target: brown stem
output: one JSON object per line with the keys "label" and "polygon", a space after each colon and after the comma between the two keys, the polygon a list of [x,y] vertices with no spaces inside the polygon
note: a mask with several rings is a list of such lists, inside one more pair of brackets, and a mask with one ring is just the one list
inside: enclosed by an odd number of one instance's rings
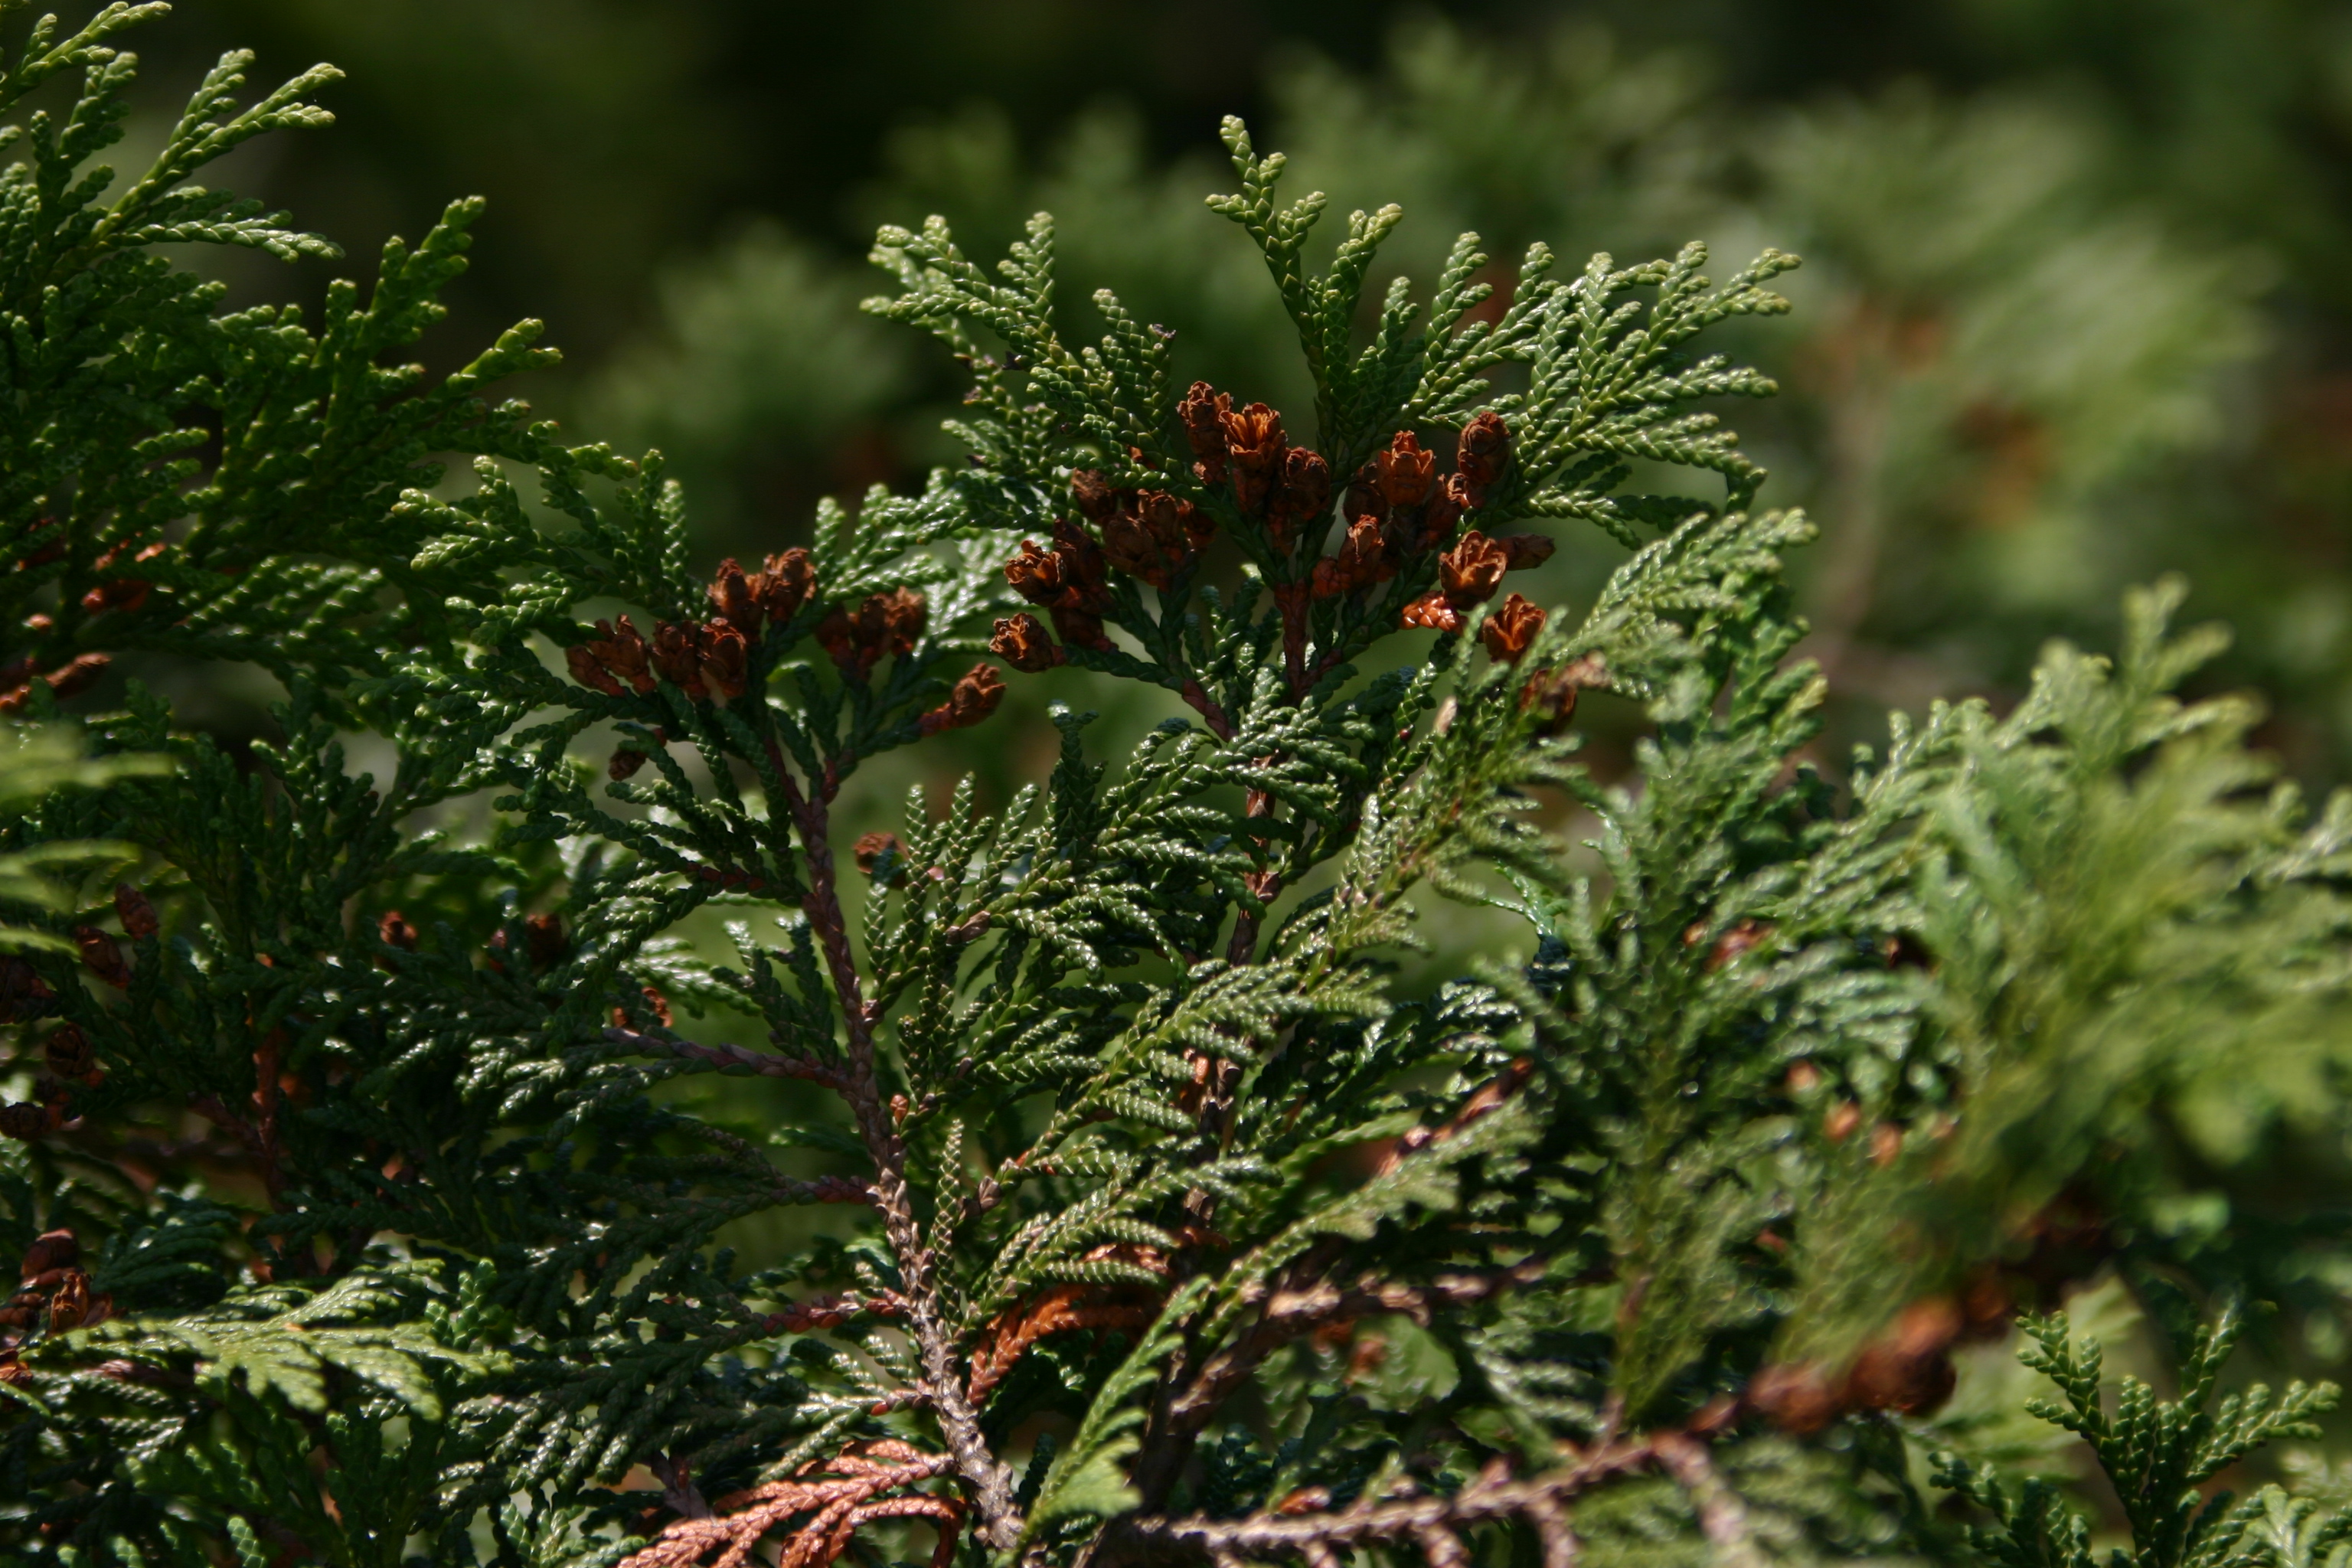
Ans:
{"label": "brown stem", "polygon": [[1240,1519],[1129,1519],[1114,1526],[1097,1562],[1154,1557],[1207,1558],[1218,1563],[1298,1557],[1312,1564],[1376,1542],[1412,1539],[1436,1562],[1461,1551],[1460,1530],[1512,1517],[1529,1521],[1543,1539],[1545,1562],[1555,1566],[1574,1561],[1563,1504],[1601,1482],[1655,1465],[1682,1480],[1695,1454],[1704,1465],[1704,1451],[1692,1436],[1677,1429],[1635,1440],[1598,1443],[1573,1464],[1523,1481],[1512,1481],[1499,1460],[1452,1496],[1408,1496],[1383,1502],[1367,1497],[1342,1510],[1291,1513],[1267,1510]]}
{"label": "brown stem", "polygon": [[1196,679],[1188,679],[1181,689],[1182,699],[1202,715],[1211,731],[1221,740],[1230,740],[1234,732],[1232,724],[1221,707],[1210,698]]}
{"label": "brown stem", "polygon": [[[189,1108],[232,1136],[255,1165],[274,1206],[278,1207],[283,1180],[278,1163],[275,1115],[275,1077],[260,1079],[268,1084],[268,1097],[258,1083],[253,1100],[257,1108],[268,1105],[259,1121],[237,1114],[215,1095],[206,1094],[192,1098]],[[291,1274],[315,1272],[315,1256],[307,1258],[288,1251],[282,1238],[274,1238],[268,1245],[272,1271],[286,1269]],[[260,1077],[265,1054],[272,1058],[268,1065],[274,1068],[274,1047],[256,1053],[257,1078]]]}
{"label": "brown stem", "polygon": [[1529,1058],[1518,1058],[1508,1063],[1501,1074],[1470,1096],[1447,1121],[1435,1126],[1418,1126],[1387,1143],[1374,1169],[1374,1175],[1384,1175],[1396,1169],[1404,1158],[1430,1145],[1446,1141],[1501,1107],[1532,1078],[1535,1065]]}
{"label": "brown stem", "polygon": [[680,1517],[691,1520],[706,1520],[712,1517],[712,1510],[692,1479],[689,1468],[685,1460],[663,1454],[648,1462],[647,1469],[661,1483],[664,1503]]}
{"label": "brown stem", "polygon": [[[1180,1347],[1160,1375],[1134,1474],[1144,1508],[1160,1508],[1192,1452],[1200,1425],[1184,1426],[1175,1409],[1179,1390],[1193,1373],[1194,1347]],[[1197,1111],[1203,1138],[1213,1144],[1221,1143],[1230,1124],[1233,1097],[1242,1075],[1239,1062],[1213,1057],[1202,1063],[1201,1098]],[[1260,913],[1245,908],[1238,911],[1226,950],[1226,961],[1236,966],[1254,963],[1260,925]],[[1182,1203],[1188,1222],[1207,1230],[1213,1227],[1215,1198],[1206,1188],[1189,1189]],[[1271,868],[1244,876],[1244,883],[1264,906],[1278,897],[1284,883],[1279,871]],[[1275,802],[1266,791],[1250,790],[1245,800],[1246,818],[1269,817]],[[1271,755],[1258,760],[1262,767],[1278,760]]]}
{"label": "brown stem", "polygon": [[1690,1498],[1704,1533],[1715,1548],[1717,1563],[1734,1568],[1760,1568],[1761,1557],[1751,1538],[1744,1501],[1717,1475],[1705,1445],[1679,1433],[1658,1437],[1654,1444],[1660,1464]]}
{"label": "brown stem", "polygon": [[[1226,962],[1237,965],[1254,963],[1255,944],[1261,924],[1259,912],[1245,909],[1239,912],[1227,947]],[[1264,907],[1280,895],[1284,883],[1280,871],[1270,868],[1265,871],[1248,874],[1243,879]],[[1267,792],[1252,789],[1245,796],[1245,818],[1255,819],[1270,816],[1274,799]],[[1258,759],[1258,766],[1268,766],[1279,759],[1276,756]]]}
{"label": "brown stem", "polygon": [[906,1149],[879,1089],[874,1027],[877,1008],[865,999],[849,942],[828,836],[827,794],[812,800],[797,785],[771,739],[769,753],[800,837],[810,877],[803,907],[825,958],[847,1027],[848,1047],[839,1087],[875,1166],[874,1195],[902,1275],[908,1329],[917,1344],[925,1387],[962,1479],[971,1488],[981,1520],[980,1532],[1002,1551],[1018,1541],[1023,1524],[1010,1468],[993,1455],[982,1434],[932,1282],[932,1256],[916,1218],[905,1173]]}
{"label": "brown stem", "polygon": [[839,1089],[845,1086],[840,1069],[802,1058],[773,1055],[727,1043],[709,1045],[648,1036],[619,1026],[610,1026],[604,1031],[604,1040],[649,1055],[668,1054],[707,1062],[719,1067],[743,1067],[763,1076],[800,1079]]}
{"label": "brown stem", "polygon": [[1307,625],[1306,616],[1310,584],[1303,583],[1277,584],[1272,593],[1283,622],[1286,679],[1294,701],[1301,698],[1308,689],[1306,658]]}
{"label": "brown stem", "polygon": [[192,1098],[189,1108],[231,1135],[247,1153],[258,1160],[264,1152],[260,1137],[250,1123],[229,1110],[216,1095],[204,1094]]}
{"label": "brown stem", "polygon": [[1423,1287],[1381,1281],[1368,1275],[1348,1290],[1324,1280],[1270,1292],[1257,1324],[1233,1346],[1208,1360],[1202,1373],[1172,1407],[1181,1425],[1197,1432],[1275,1348],[1321,1326],[1369,1316],[1402,1315],[1426,1329],[1436,1309],[1465,1307],[1541,1278],[1546,1263],[1540,1258],[1487,1275],[1447,1275]]}
{"label": "brown stem", "polygon": [[1286,1271],[1286,1284],[1255,1288],[1261,1305],[1257,1321],[1228,1346],[1209,1356],[1179,1392],[1175,1376],[1168,1382],[1169,1394],[1154,1410],[1145,1449],[1134,1475],[1143,1508],[1158,1507],[1192,1454],[1197,1437],[1224,1402],[1242,1387],[1273,1351],[1326,1324],[1385,1314],[1402,1314],[1426,1328],[1436,1309],[1467,1306],[1541,1278],[1547,1263],[1540,1257],[1489,1275],[1446,1275],[1423,1287],[1383,1281],[1369,1274],[1347,1289],[1320,1278],[1339,1254],[1338,1246],[1326,1243]]}
{"label": "brown stem", "polygon": [[258,1113],[258,1132],[263,1180],[274,1204],[279,1194],[281,1179],[278,1164],[278,1111],[280,1033],[274,1028],[262,1041],[254,1058],[257,1073],[256,1102]]}

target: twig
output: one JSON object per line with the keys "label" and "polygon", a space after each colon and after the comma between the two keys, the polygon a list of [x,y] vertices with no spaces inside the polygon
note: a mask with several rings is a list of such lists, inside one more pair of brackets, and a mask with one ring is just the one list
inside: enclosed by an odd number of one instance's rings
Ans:
{"label": "twig", "polygon": [[1023,1525],[1012,1470],[991,1451],[965,1391],[966,1380],[940,1312],[932,1277],[932,1257],[917,1221],[905,1173],[906,1148],[879,1091],[874,1029],[877,1008],[864,998],[839,899],[824,795],[811,799],[798,786],[771,736],[768,752],[797,831],[811,877],[802,906],[824,955],[846,1025],[849,1048],[837,1088],[850,1110],[875,1167],[874,1194],[902,1276],[908,1327],[920,1360],[924,1384],[960,1475],[971,1489],[980,1521],[977,1533],[1000,1551],[1017,1543]]}
{"label": "twig", "polygon": [[1720,1479],[1703,1445],[1679,1433],[1657,1438],[1655,1447],[1660,1465],[1689,1496],[1704,1533],[1717,1551],[1717,1562],[1730,1568],[1762,1568],[1762,1560],[1749,1531],[1745,1505],[1736,1492]]}
{"label": "twig", "polygon": [[1299,700],[1310,687],[1306,662],[1307,627],[1306,616],[1310,584],[1300,582],[1275,585],[1272,594],[1282,621],[1286,681],[1293,702]]}
{"label": "twig", "polygon": [[1571,1466],[1522,1481],[1512,1481],[1500,1459],[1452,1496],[1412,1496],[1382,1502],[1366,1496],[1343,1510],[1288,1514],[1267,1510],[1241,1519],[1129,1519],[1114,1527],[1107,1555],[1115,1558],[1161,1556],[1252,1561],[1298,1557],[1312,1565],[1375,1542],[1412,1540],[1436,1563],[1467,1561],[1459,1532],[1478,1524],[1515,1518],[1527,1520],[1538,1534],[1547,1568],[1565,1568],[1575,1561],[1576,1542],[1569,1529],[1564,1504],[1603,1480],[1666,1462],[1664,1447],[1677,1444],[1697,1450],[1696,1441],[1679,1430],[1638,1440],[1598,1446]]}
{"label": "twig", "polygon": [[1444,1275],[1424,1288],[1379,1280],[1367,1274],[1349,1290],[1315,1278],[1330,1262],[1328,1253],[1311,1253],[1289,1272],[1294,1283],[1259,1289],[1264,1304],[1257,1322],[1232,1344],[1208,1358],[1190,1383],[1168,1402],[1137,1468],[1138,1486],[1147,1500],[1166,1490],[1165,1484],[1190,1457],[1193,1442],[1213,1415],[1277,1347],[1326,1324],[1387,1313],[1405,1315],[1424,1327],[1432,1321],[1433,1309],[1466,1306],[1542,1277],[1546,1261],[1538,1258],[1489,1275]]}
{"label": "twig", "polygon": [[1209,697],[1197,679],[1187,678],[1179,692],[1184,700],[1201,713],[1211,731],[1220,741],[1231,741],[1234,732],[1233,726],[1221,706]]}
{"label": "twig", "polygon": [[837,1089],[844,1087],[840,1070],[806,1058],[779,1056],[726,1043],[709,1045],[645,1034],[618,1026],[607,1026],[603,1037],[608,1043],[624,1046],[648,1055],[670,1054],[709,1063],[721,1068],[740,1066],[763,1076],[799,1079]]}
{"label": "twig", "polygon": [[693,1480],[688,1462],[667,1455],[661,1455],[648,1461],[648,1470],[661,1484],[665,1505],[682,1517],[690,1520],[707,1520],[712,1518],[712,1510]]}
{"label": "twig", "polygon": [[656,1542],[626,1559],[620,1568],[691,1568],[715,1549],[722,1549],[718,1568],[740,1568],[761,1539],[800,1514],[811,1516],[794,1531],[779,1562],[793,1568],[824,1568],[844,1553],[858,1526],[878,1519],[920,1517],[931,1521],[940,1535],[933,1568],[942,1568],[951,1557],[962,1513],[961,1503],[949,1498],[900,1490],[954,1468],[950,1456],[920,1454],[903,1444],[888,1439],[835,1458],[824,1468],[833,1472],[775,1481],[719,1500],[719,1507],[733,1510],[720,1517],[709,1509],[669,1524]]}

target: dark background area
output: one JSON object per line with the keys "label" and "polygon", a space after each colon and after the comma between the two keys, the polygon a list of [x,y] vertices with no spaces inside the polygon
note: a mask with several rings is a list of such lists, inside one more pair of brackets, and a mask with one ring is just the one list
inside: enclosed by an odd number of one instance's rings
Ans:
{"label": "dark background area", "polygon": [[980,102],[1002,108],[1026,147],[1042,147],[1080,110],[1110,100],[1136,107],[1156,155],[1213,151],[1220,115],[1267,116],[1269,68],[1303,50],[1360,71],[1377,68],[1400,17],[1439,15],[1507,49],[1538,38],[1565,15],[1600,20],[1631,50],[1698,49],[1724,100],[1753,109],[1921,80],[1955,95],[2023,86],[2055,89],[2109,115],[2135,145],[2124,174],[2219,233],[2277,246],[2315,314],[2306,324],[2337,338],[2352,278],[2339,267],[2352,194],[2352,9],[2305,0],[1936,0],[1895,5],[1856,0],[1612,0],[1589,5],[1402,5],[1326,0],[1015,0],[817,5],[740,0],[185,0],[171,21],[138,39],[159,104],[171,102],[224,48],[251,47],[273,78],[328,58],[351,73],[327,100],[341,121],[334,133],[268,142],[261,192],[360,254],[373,236],[419,231],[456,193],[491,198],[475,273],[452,297],[477,324],[538,314],[581,361],[607,353],[647,315],[656,268],[692,255],[757,213],[856,254],[869,237],[855,197],[883,174],[892,132]]}
{"label": "dark background area", "polygon": [[[1239,111],[1340,210],[1398,199],[1409,212],[1389,259],[1423,280],[1455,226],[1478,226],[1500,258],[1543,238],[1572,267],[1598,247],[1628,258],[1706,237],[1725,271],[1767,243],[1805,254],[1794,316],[1731,339],[1781,380],[1781,398],[1724,411],[1774,472],[1764,502],[1808,507],[1824,529],[1798,581],[1844,704],[1834,739],[1882,733],[1883,710],[1969,691],[2010,699],[2047,637],[2111,642],[2122,589],[2178,569],[2240,640],[2210,683],[2260,688],[2275,708],[2263,739],[2314,786],[2352,775],[2352,6],[2304,0],[1929,0],[1904,5],[1733,0],[1388,5],[1301,0],[800,5],[735,0],[192,0],[135,37],[159,120],[224,47],[257,49],[257,88],[325,58],[350,73],[323,97],[337,127],[253,143],[219,173],[342,243],[362,278],[385,235],[417,236],[453,195],[488,196],[474,258],[424,356],[448,369],[518,316],[542,317],[568,363],[521,390],[582,437],[666,451],[710,553],[758,554],[803,536],[816,499],[921,480],[956,384],[934,347],[856,312],[882,280],[861,262],[876,222],[947,212],[972,255],[989,259],[1037,206],[1057,211],[1071,329],[1092,335],[1085,297],[1099,282],[1179,332],[1181,369],[1279,404],[1297,394],[1295,355],[1247,246],[1199,206],[1226,179],[1217,119]],[[332,268],[210,256],[241,298],[316,298]],[[1537,589],[1573,605],[1623,552],[1601,538],[1570,539]]]}

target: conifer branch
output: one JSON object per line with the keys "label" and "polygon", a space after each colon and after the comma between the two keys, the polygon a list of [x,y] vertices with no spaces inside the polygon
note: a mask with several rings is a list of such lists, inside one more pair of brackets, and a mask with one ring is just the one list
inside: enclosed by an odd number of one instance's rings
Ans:
{"label": "conifer branch", "polygon": [[960,1363],[938,1300],[930,1251],[913,1210],[906,1173],[907,1148],[881,1096],[877,1077],[874,1020],[849,944],[830,846],[826,795],[810,793],[793,780],[771,740],[770,756],[798,835],[808,872],[808,891],[803,904],[827,963],[846,1029],[848,1047],[838,1085],[873,1163],[873,1194],[900,1271],[907,1320],[920,1358],[923,1394],[939,1416],[958,1472],[972,1489],[982,1536],[1001,1550],[1019,1540],[1021,1525],[1009,1468],[994,1455],[982,1434],[967,1389],[970,1374]]}
{"label": "conifer branch", "polygon": [[1678,1429],[1633,1439],[1618,1438],[1598,1445],[1564,1468],[1515,1481],[1506,1462],[1497,1459],[1451,1496],[1418,1496],[1410,1486],[1390,1500],[1366,1494],[1343,1510],[1318,1509],[1312,1494],[1241,1520],[1137,1518],[1122,1521],[1108,1539],[1111,1560],[1202,1557],[1220,1564],[1295,1559],[1316,1565],[1339,1562],[1343,1552],[1410,1542],[1435,1563],[1468,1561],[1462,1534],[1478,1525],[1519,1519],[1536,1529],[1547,1564],[1577,1562],[1577,1551],[1564,1506],[1608,1481],[1653,1467],[1665,1469],[1690,1489],[1706,1488],[1703,1508],[1716,1510],[1709,1532],[1732,1535],[1737,1506],[1706,1468],[1705,1447],[1688,1431]]}
{"label": "conifer branch", "polygon": [[[1323,200],[1277,201],[1283,162],[1227,126],[1240,193],[1213,202],[1265,261],[1314,386],[1313,427],[1242,393],[1173,383],[1169,333],[1098,291],[1099,340],[1069,342],[1054,222],[1041,215],[991,271],[938,220],[877,237],[896,292],[870,308],[935,334],[971,372],[963,463],[909,493],[821,505],[808,544],[706,564],[663,459],[568,442],[488,386],[551,359],[526,321],[438,380],[404,365],[464,261],[478,202],[329,291],[316,328],[272,307],[236,312],[154,247],[190,241],[327,258],[325,244],[190,181],[206,160],[268,130],[320,124],[317,70],[240,110],[243,55],[206,77],[148,175],[110,204],[92,165],[128,112],[120,5],[70,36],[42,21],[0,81],[0,109],[66,69],[83,73],[72,108],[8,126],[0,202],[0,712],[40,736],[0,759],[0,1226],[19,1285],[0,1308],[0,1544],[46,1562],[378,1561],[420,1539],[435,1563],[663,1568],[905,1555],[1051,1568],[1158,1559],[1464,1563],[1536,1547],[1548,1568],[1699,1555],[1754,1564],[1799,1539],[1853,1554],[2090,1568],[2088,1515],[1971,1451],[1937,1459],[1974,1534],[1917,1500],[1910,1450],[1958,1375],[1954,1355],[2116,1250],[2152,1304],[2175,1277],[2223,1301],[2315,1278],[2183,1231],[2141,1110],[2246,1060],[2311,1066],[2352,1003],[2352,796],[2309,814],[2248,747],[2250,705],[2173,695],[2218,638],[2170,631],[2177,585],[2133,596],[2117,661],[2054,647],[2014,711],[1944,705],[1836,767],[1818,756],[1825,694],[1783,576],[1809,521],[1749,507],[1763,479],[1713,410],[1772,384],[1697,343],[1734,319],[1778,314],[1779,251],[1715,286],[1699,250],[1559,278],[1536,246],[1492,310],[1484,243],[1456,238],[1427,294],[1373,274],[1400,212],[1357,213],[1325,261],[1307,254]],[[2265,1441],[2309,1436],[2332,1387],[2217,1393],[2236,1317],[2200,1332],[2179,1306],[2177,1400],[2104,1375],[2058,1320],[2025,1319],[2071,1427],[2106,1470],[2147,1568],[2321,1568],[2352,1529],[2305,1497],[2202,1492]],[[999,810],[972,778],[845,847],[877,758],[1019,715],[1018,681],[1064,666],[1164,691],[1177,714],[1108,761],[1086,714],[1049,706],[1057,758]],[[283,684],[273,739],[232,753],[133,682],[116,712],[85,711],[129,654],[252,665]],[[1557,545],[1530,523],[1588,522],[1631,552],[1580,616],[1513,592]],[[1426,960],[1433,897],[1480,910],[1478,958]],[[1633,738],[1601,773],[1579,756],[1587,702]],[[1636,494],[1633,475],[1677,471],[1706,493]],[[1573,805],[1583,850],[1544,830],[1543,805]],[[437,482],[449,452],[473,460],[471,494]]]}

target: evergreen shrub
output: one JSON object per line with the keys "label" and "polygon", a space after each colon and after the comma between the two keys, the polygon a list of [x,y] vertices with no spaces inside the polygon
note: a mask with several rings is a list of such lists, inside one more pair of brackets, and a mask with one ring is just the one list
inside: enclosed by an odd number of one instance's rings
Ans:
{"label": "evergreen shrub", "polygon": [[[2168,627],[2177,586],[2137,595],[2118,658],[2054,646],[2013,710],[1945,704],[1832,768],[1811,751],[1823,694],[1780,575],[1809,524],[1772,510],[1714,405],[1773,387],[1698,341],[1727,320],[1779,313],[1779,252],[1710,284],[1702,252],[1559,272],[1542,247],[1502,268],[1463,236],[1426,298],[1364,284],[1398,209],[1350,215],[1337,246],[1230,121],[1236,193],[1210,202],[1265,258],[1316,395],[1289,411],[1170,374],[1170,334],[1097,293],[1098,342],[1061,335],[1050,219],[983,268],[938,223],[877,238],[895,290],[869,308],[939,336],[970,369],[962,465],[840,508],[754,569],[698,561],[661,459],[572,444],[489,386],[551,359],[529,321],[446,377],[401,363],[464,263],[472,202],[322,305],[234,309],[171,247],[228,245],[327,262],[334,247],[193,177],[263,132],[322,123],[323,66],[242,107],[246,56],[224,58],[135,181],[96,162],[126,129],[124,29],[165,7],[112,4],[77,32],[40,20],[0,75],[1,616],[5,617],[0,1242],[21,1280],[0,1311],[0,1538],[16,1562],[84,1565],[958,1563],[1740,1563],[1858,1556],[2087,1568],[2095,1537],[2145,1568],[2317,1568],[2352,1542],[2324,1465],[2233,1496],[2210,1484],[2275,1438],[2315,1439],[2333,1387],[2222,1385],[2241,1334],[2326,1309],[2341,1228],[2282,1197],[2240,1211],[2182,1147],[2224,1107],[2252,1140],[2327,1121],[2347,1005],[2352,801],[2311,814],[2246,744],[2251,704],[2173,695],[2220,638]],[[835,824],[877,758],[999,716],[1008,687],[1061,665],[1164,699],[1175,713],[1114,765],[1089,752],[1087,713],[1049,710],[1059,763],[1011,801],[916,791],[894,831],[842,844]],[[159,686],[236,665],[283,688],[271,738],[232,748],[179,724]],[[1622,542],[1624,563],[1580,614],[1510,593],[1510,574],[1587,526]],[[1417,912],[1442,899],[1513,924],[1517,952],[1427,957]],[[1578,709],[1615,702],[1644,716],[1631,773],[1601,777],[1580,756]],[[2111,1394],[2070,1291],[2157,1363]]]}

